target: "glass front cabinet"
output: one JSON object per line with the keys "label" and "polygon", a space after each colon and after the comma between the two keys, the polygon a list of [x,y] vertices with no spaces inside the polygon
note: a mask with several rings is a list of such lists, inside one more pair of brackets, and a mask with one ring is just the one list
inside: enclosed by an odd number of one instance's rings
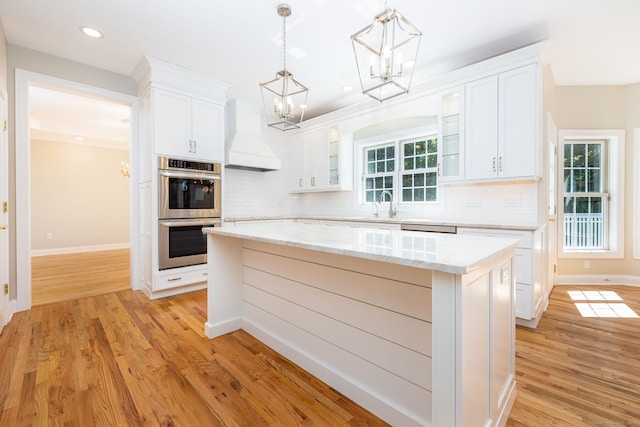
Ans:
{"label": "glass front cabinet", "polygon": [[292,192],[344,191],[352,189],[352,135],[341,135],[340,127],[337,125],[319,126],[300,132],[292,137],[292,153],[294,165]]}
{"label": "glass front cabinet", "polygon": [[442,93],[441,100],[439,120],[439,130],[441,145],[438,158],[438,168],[439,180],[442,182],[455,181],[464,179],[464,128],[463,124],[464,100],[464,87],[458,87]]}

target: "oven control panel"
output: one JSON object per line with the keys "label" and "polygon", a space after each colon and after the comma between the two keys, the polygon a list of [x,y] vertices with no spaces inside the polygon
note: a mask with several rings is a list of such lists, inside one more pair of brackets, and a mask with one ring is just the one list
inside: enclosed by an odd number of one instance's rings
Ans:
{"label": "oven control panel", "polygon": [[184,170],[208,172],[219,174],[221,171],[221,163],[216,163],[200,162],[196,161],[164,157],[158,157],[159,163],[158,168],[164,170]]}

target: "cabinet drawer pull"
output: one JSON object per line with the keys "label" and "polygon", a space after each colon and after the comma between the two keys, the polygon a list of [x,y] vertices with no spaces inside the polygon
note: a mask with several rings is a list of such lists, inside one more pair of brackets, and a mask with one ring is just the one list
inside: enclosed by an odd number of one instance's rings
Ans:
{"label": "cabinet drawer pull", "polygon": [[301,177],[299,180],[299,187],[302,188],[303,186],[303,180]]}
{"label": "cabinet drawer pull", "polygon": [[170,278],[169,277],[168,282],[179,281],[183,279],[180,277],[176,277],[172,278]]}

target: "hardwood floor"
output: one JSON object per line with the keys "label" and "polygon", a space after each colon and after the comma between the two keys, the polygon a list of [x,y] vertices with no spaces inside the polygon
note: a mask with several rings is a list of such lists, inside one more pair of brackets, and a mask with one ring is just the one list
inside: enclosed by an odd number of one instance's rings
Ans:
{"label": "hardwood floor", "polygon": [[130,288],[130,269],[129,248],[116,250],[89,252],[32,257],[32,305],[35,306],[125,290]]}
{"label": "hardwood floor", "polygon": [[575,304],[589,302],[582,298],[571,300],[567,291],[613,291],[624,301],[589,301],[596,304],[609,303],[623,303],[640,315],[640,288],[621,286],[556,286],[551,295],[550,306],[535,330],[518,327],[516,333],[516,367],[517,397],[507,425],[512,427],[521,426],[640,426],[640,318],[610,318],[582,317]]}
{"label": "hardwood floor", "polygon": [[[266,426],[271,425],[362,426],[386,424],[241,330],[212,340],[203,336],[203,324],[206,319],[206,290],[150,302],[141,292],[128,290],[35,307],[31,311],[17,313],[0,338],[0,426]],[[640,287],[563,287],[554,288],[549,308],[536,330],[518,327],[516,351],[517,398],[507,425],[512,427],[577,426],[640,426],[640,318],[583,318],[566,292],[570,290],[610,290],[616,292],[632,310],[640,314]]]}
{"label": "hardwood floor", "polygon": [[238,426],[302,425],[331,426],[376,426],[385,424],[346,398],[242,331],[210,340],[203,335],[206,312],[206,290],[159,300],[149,300],[140,292],[131,290],[35,307],[31,311],[17,313],[0,338],[0,426]]}

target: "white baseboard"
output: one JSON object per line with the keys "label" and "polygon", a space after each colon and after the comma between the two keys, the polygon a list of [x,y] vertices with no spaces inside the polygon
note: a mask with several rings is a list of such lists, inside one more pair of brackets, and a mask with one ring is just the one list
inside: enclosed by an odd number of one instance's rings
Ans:
{"label": "white baseboard", "polygon": [[55,248],[49,249],[31,250],[31,257],[66,254],[74,253],[87,252],[105,251],[109,250],[124,249],[130,248],[130,243],[126,242],[126,243],[111,244],[99,245],[83,246],[77,247]]}
{"label": "white baseboard", "polygon": [[640,276],[595,274],[596,275],[557,275],[556,280],[556,285],[617,285],[640,286]]}
{"label": "white baseboard", "polygon": [[205,327],[204,331],[205,335],[209,338],[214,338],[237,330],[241,329],[242,325],[242,318],[235,318],[228,321],[222,322],[215,324],[209,322],[205,322]]}

